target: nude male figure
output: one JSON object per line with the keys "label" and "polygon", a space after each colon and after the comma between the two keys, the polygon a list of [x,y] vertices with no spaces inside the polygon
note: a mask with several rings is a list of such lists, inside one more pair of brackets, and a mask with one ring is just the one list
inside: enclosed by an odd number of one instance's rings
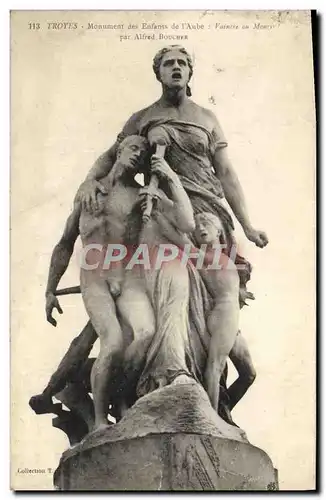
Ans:
{"label": "nude male figure", "polygon": [[[133,178],[139,170],[140,157],[148,150],[147,140],[139,136],[128,136],[120,145],[116,163],[106,178],[101,181],[108,195],[99,194],[99,211],[91,214],[77,203],[67,222],[63,235],[52,256],[47,289],[47,315],[50,320],[53,308],[60,306],[54,294],[60,280],[68,266],[76,239],[80,234],[84,247],[100,245],[104,248],[102,253],[96,250],[87,252],[86,267],[93,266],[95,261],[100,265],[93,269],[81,269],[81,289],[85,306],[91,321],[87,326],[82,343],[86,345],[88,340],[94,340],[93,326],[100,340],[100,353],[93,366],[91,380],[95,412],[95,429],[107,425],[107,417],[110,394],[113,390],[112,382],[115,378],[115,371],[121,367],[123,361],[130,359],[134,369],[139,368],[138,364],[144,361],[144,353],[138,346],[144,347],[144,337],[147,341],[147,346],[154,333],[155,327],[154,313],[147,293],[145,284],[138,271],[124,271],[120,266],[109,270],[103,266],[106,247],[112,243],[116,244],[124,244],[127,227],[130,222],[130,217],[138,202],[139,206],[136,217],[141,219],[142,196],[147,195],[150,188],[142,188]],[[153,156],[151,162],[151,169],[153,174],[166,179],[170,177],[171,200],[160,189],[154,193],[159,203],[158,211],[163,213],[160,221],[164,226],[164,230],[170,233],[177,230],[173,224],[183,224],[185,230],[192,230],[195,226],[192,218],[192,225],[185,227],[184,205],[192,213],[190,202],[177,177],[163,159]],[[119,311],[119,322],[115,313]],[[130,349],[126,346],[131,342]],[[75,348],[79,345],[77,340]]]}
{"label": "nude male figure", "polygon": [[[90,319],[87,332],[91,341],[94,336],[90,329],[94,328],[100,340],[100,353],[93,366],[91,374],[91,383],[95,414],[95,429],[108,424],[107,417],[110,395],[113,389],[112,384],[121,365],[126,341],[116,314],[115,298],[120,294],[119,300],[122,304],[125,298],[128,302],[128,294],[133,293],[133,284],[138,287],[140,282],[129,277],[128,287],[122,291],[123,274],[119,268],[105,270],[104,260],[108,244],[123,244],[127,218],[138,200],[140,185],[133,179],[148,149],[148,144],[145,138],[132,136],[122,142],[118,151],[116,163],[108,176],[102,180],[102,185],[108,194],[99,195],[100,211],[91,214],[77,203],[67,221],[63,236],[55,248],[52,256],[46,295],[47,301],[47,317],[51,320],[53,308],[60,306],[54,293],[62,276],[67,268],[71,257],[76,239],[80,235],[84,248],[91,244],[91,248],[87,253],[84,264],[81,269],[81,289],[84,303]],[[145,295],[142,299],[142,314],[136,319],[147,323],[141,325],[141,329],[147,329],[153,313]],[[97,261],[98,266],[93,269],[88,268]],[[102,252],[95,249],[96,245],[102,248]]]}
{"label": "nude male figure", "polygon": [[196,216],[196,228],[194,232],[195,241],[199,245],[206,244],[204,267],[199,271],[209,293],[213,299],[213,306],[206,319],[207,328],[210,334],[210,340],[204,380],[205,386],[214,409],[218,411],[220,385],[220,380],[225,367],[227,358],[234,343],[238,331],[239,317],[239,276],[235,264],[225,255],[220,252],[219,261],[219,269],[210,268],[214,261],[216,249],[221,243],[221,237],[223,233],[223,227],[219,219],[211,213],[201,213]]}
{"label": "nude male figure", "polygon": [[[238,373],[239,377],[227,391],[227,403],[223,404],[223,409],[227,414],[228,420],[232,422],[230,412],[243,396],[255,379],[255,372],[246,340],[238,329],[238,322],[239,310],[245,299],[253,296],[239,285],[239,276],[236,268],[221,252],[219,260],[220,269],[208,268],[212,264],[215,256],[215,252],[225,240],[223,234],[223,225],[219,218],[210,213],[202,213],[195,216],[196,227],[194,234],[195,239],[198,246],[205,244],[206,248],[204,265],[200,273],[214,301],[213,307],[207,319],[207,325],[211,338],[205,376],[206,387],[213,406],[217,411],[219,400],[220,379],[226,364],[227,356],[231,359]],[[230,290],[225,286],[221,288],[220,284],[228,274],[227,280],[230,286]],[[221,324],[221,317],[228,321],[227,325]],[[234,294],[235,289],[239,290],[238,298]],[[222,315],[220,309],[224,309]],[[223,294],[227,296],[225,300]]]}

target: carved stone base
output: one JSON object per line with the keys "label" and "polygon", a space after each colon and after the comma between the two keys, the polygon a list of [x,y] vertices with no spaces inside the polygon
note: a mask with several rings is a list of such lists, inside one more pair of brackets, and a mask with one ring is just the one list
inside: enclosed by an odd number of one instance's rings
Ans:
{"label": "carved stone base", "polygon": [[147,490],[151,491],[192,490],[270,490],[277,489],[277,482],[274,469],[271,461],[265,452],[249,444],[242,429],[227,424],[220,419],[209,403],[207,395],[200,385],[194,382],[162,388],[138,400],[119,423],[99,432],[89,435],[78,445],[66,451],[63,455],[54,476],[55,487],[60,490],[87,491],[132,491]]}

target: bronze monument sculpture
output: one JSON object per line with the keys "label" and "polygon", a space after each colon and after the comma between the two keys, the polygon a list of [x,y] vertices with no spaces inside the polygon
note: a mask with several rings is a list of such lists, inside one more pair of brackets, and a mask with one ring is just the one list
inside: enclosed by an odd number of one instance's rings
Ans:
{"label": "bronze monument sculpture", "polygon": [[[243,193],[237,176],[227,156],[227,143],[220,126],[212,112],[192,102],[189,84],[193,71],[192,58],[182,46],[174,45],[161,49],[154,58],[153,70],[162,87],[162,94],[159,100],[131,116],[113,146],[98,159],[78,191],[61,239],[53,250],[46,293],[46,318],[54,327],[53,308],[62,312],[57,296],[80,291],[90,321],[75,339],[42,394],[31,397],[30,405],[36,413],[55,413],[54,425],[66,432],[71,446],[63,455],[54,478],[56,488],[63,490],[249,490],[277,489],[275,471],[267,455],[248,443],[245,433],[233,422],[231,411],[255,380],[255,371],[245,339],[239,329],[239,314],[247,299],[255,298],[246,288],[252,269],[250,263],[237,253],[233,222],[225,199],[249,240],[262,249],[268,242],[266,234],[253,228],[249,218]],[[80,236],[83,246],[79,286],[58,291],[59,281],[68,267],[76,239]],[[227,357],[233,362],[239,376],[231,386],[227,386]],[[99,353],[96,359],[88,357],[98,337]],[[136,180],[140,172],[144,177],[144,187]],[[53,403],[53,396],[61,403]],[[63,410],[61,402],[70,410]]]}

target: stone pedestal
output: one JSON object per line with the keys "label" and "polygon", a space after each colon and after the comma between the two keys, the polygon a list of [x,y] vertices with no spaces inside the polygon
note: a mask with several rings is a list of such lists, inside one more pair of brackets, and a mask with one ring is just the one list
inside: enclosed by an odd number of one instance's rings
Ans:
{"label": "stone pedestal", "polygon": [[150,491],[241,490],[277,490],[277,481],[271,460],[265,452],[249,444],[243,430],[225,423],[212,408],[205,392],[198,383],[189,383],[179,385],[172,385],[156,391],[140,399],[119,423],[97,433],[88,435],[81,444],[66,451],[63,455],[54,476],[55,487],[60,490],[81,491],[133,491],[146,490]]}

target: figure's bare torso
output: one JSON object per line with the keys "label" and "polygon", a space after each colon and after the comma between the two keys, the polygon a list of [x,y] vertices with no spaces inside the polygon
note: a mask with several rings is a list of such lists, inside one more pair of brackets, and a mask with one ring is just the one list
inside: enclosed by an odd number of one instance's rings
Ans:
{"label": "figure's bare torso", "polygon": [[125,186],[119,182],[110,188],[108,195],[99,194],[98,199],[100,211],[94,214],[82,209],[79,226],[81,239],[84,247],[91,244],[101,245],[102,250],[89,250],[87,253],[88,263],[94,264],[98,263],[97,268],[91,271],[81,268],[81,283],[82,289],[88,286],[89,280],[105,279],[109,286],[111,292],[114,296],[120,294],[122,286],[125,280],[124,264],[123,260],[110,263],[108,257],[110,250],[109,246],[112,245],[111,249],[117,249],[117,245],[123,245],[129,217],[138,199],[138,194],[139,188],[135,182],[135,186]]}
{"label": "figure's bare torso", "polygon": [[211,295],[214,300],[218,299],[220,283],[220,275],[218,270],[214,270],[200,269],[200,274],[210,295]]}
{"label": "figure's bare torso", "polygon": [[232,270],[231,264],[227,255],[221,252],[221,248],[218,247],[220,241],[214,241],[214,248],[207,248],[205,251],[205,258],[203,266],[200,270],[200,274],[204,282],[209,293],[213,299],[218,301],[220,297],[219,298],[221,286]]}
{"label": "figure's bare torso", "polygon": [[98,199],[100,210],[98,214],[90,213],[84,209],[81,213],[80,220],[80,235],[84,246],[91,243],[98,243],[104,245],[118,243],[123,243],[123,239],[126,227],[127,218],[138,199],[138,193],[139,189],[135,186],[124,186],[117,182],[110,190],[108,195],[99,194]]}

